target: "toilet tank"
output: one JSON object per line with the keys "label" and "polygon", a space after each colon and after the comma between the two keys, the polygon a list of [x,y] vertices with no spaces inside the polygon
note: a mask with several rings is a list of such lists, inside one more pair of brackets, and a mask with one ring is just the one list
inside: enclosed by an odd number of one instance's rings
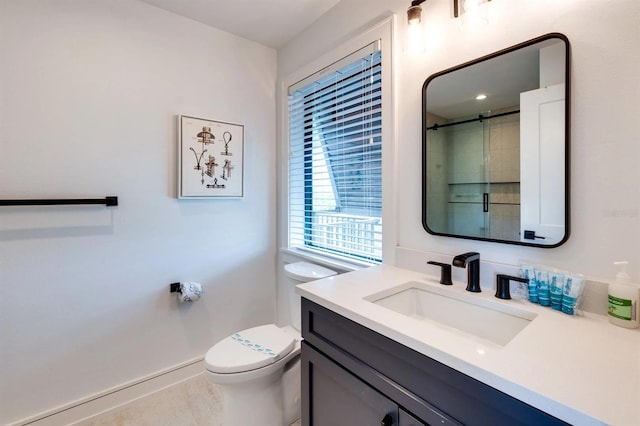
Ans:
{"label": "toilet tank", "polygon": [[287,263],[284,267],[286,281],[288,293],[290,320],[291,325],[300,332],[301,326],[301,298],[295,291],[296,285],[336,275],[336,271],[314,264],[306,262]]}

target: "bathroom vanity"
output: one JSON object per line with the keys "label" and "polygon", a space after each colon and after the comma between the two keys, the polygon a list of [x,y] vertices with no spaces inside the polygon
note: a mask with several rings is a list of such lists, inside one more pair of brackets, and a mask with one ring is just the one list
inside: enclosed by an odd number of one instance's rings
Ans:
{"label": "bathroom vanity", "polygon": [[565,423],[411,349],[410,349],[304,298],[302,307],[304,319],[302,361],[303,376],[306,380],[304,400],[306,404],[304,411],[312,420],[304,424],[381,424],[402,426],[430,424],[456,425],[461,424],[504,424],[553,425]]}
{"label": "bathroom vanity", "polygon": [[[420,273],[383,265],[301,285],[297,291],[303,298],[302,312],[303,326],[302,366],[303,396],[302,417],[304,425],[367,424],[395,425],[510,424],[633,424],[640,419],[640,332],[611,326],[604,317],[589,314],[573,317],[520,300],[499,301],[487,287],[482,293],[467,293],[462,282],[444,288],[433,278]],[[434,306],[419,306],[430,301],[447,306],[440,314]],[[609,344],[622,349],[614,354],[607,350]],[[496,332],[480,335],[487,329],[501,329]],[[474,323],[484,323],[474,328]]]}

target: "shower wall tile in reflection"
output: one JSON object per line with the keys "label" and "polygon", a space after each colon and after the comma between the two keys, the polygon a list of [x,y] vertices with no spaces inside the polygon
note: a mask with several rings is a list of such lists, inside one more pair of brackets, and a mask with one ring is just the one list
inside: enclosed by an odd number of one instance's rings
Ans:
{"label": "shower wall tile in reflection", "polygon": [[[489,135],[490,179],[491,182],[520,182],[520,137],[519,120],[520,114],[507,115],[509,116],[500,117],[489,120]],[[506,109],[497,111],[492,111],[492,114],[498,114],[513,109],[507,107]]]}

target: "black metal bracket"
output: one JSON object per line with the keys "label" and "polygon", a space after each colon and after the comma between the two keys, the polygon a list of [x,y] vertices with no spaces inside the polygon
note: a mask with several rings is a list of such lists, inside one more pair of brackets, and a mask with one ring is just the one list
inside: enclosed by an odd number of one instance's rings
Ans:
{"label": "black metal bracket", "polygon": [[25,206],[48,205],[93,205],[118,206],[118,196],[108,196],[100,199],[8,199],[0,200],[0,206]]}
{"label": "black metal bracket", "polygon": [[480,114],[475,118],[454,122],[442,124],[435,124],[429,127],[426,127],[426,130],[433,130],[437,131],[438,129],[447,127],[479,121],[479,122],[483,122],[483,120],[487,120],[491,119],[520,113],[520,110],[515,110],[486,116]]}

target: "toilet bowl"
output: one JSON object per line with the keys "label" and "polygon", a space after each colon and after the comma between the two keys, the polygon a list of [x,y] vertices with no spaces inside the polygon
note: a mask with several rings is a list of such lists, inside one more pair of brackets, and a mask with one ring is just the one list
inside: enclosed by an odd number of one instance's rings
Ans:
{"label": "toilet bowl", "polygon": [[209,381],[222,387],[223,399],[223,426],[253,425],[268,426],[288,426],[300,417],[300,297],[295,294],[295,286],[300,283],[335,275],[335,271],[305,262],[298,262],[285,265],[285,274],[287,278],[292,326],[279,327],[274,324],[267,324],[236,332],[217,343],[205,355],[205,375]]}

